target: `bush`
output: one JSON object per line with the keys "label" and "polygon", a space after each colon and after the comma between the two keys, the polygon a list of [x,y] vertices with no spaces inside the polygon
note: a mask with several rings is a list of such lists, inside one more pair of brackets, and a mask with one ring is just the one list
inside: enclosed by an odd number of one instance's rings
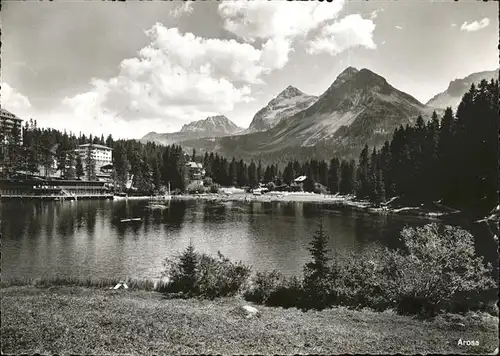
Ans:
{"label": "bush", "polygon": [[276,185],[272,182],[268,182],[266,185],[266,186],[269,191],[273,191],[276,187]]}
{"label": "bush", "polygon": [[213,183],[213,179],[210,177],[205,177],[203,180],[203,185],[207,187],[210,187]]}
{"label": "bush", "polygon": [[286,278],[281,272],[274,270],[271,272],[257,272],[255,277],[253,279],[252,287],[245,292],[244,296],[246,300],[270,306],[293,307],[299,307],[302,305],[303,293],[303,289],[301,281],[296,277]]}
{"label": "bush", "polygon": [[219,252],[217,258],[212,257],[205,254],[201,255],[199,268],[198,289],[199,295],[206,298],[212,299],[216,297],[230,296],[234,296],[245,287],[251,272],[251,268],[240,261],[236,262],[232,262]]}
{"label": "bush", "polygon": [[220,185],[216,183],[213,183],[210,187],[210,193],[214,193],[214,194],[219,192],[220,189]]}
{"label": "bush", "polygon": [[336,294],[336,303],[350,307],[362,308],[368,306],[377,310],[382,310],[394,305],[387,295],[386,291],[389,287],[392,271],[388,271],[387,254],[387,249],[381,249],[374,247],[357,254],[352,253],[342,256],[338,264],[332,267],[332,274],[336,281],[332,287]]}
{"label": "bush", "polygon": [[497,286],[491,275],[492,268],[490,263],[485,267],[482,257],[475,256],[473,236],[464,229],[448,226],[439,226],[435,224],[429,224],[422,227],[414,228],[405,228],[401,233],[401,238],[406,248],[407,252],[393,251],[389,253],[389,265],[387,270],[391,272],[391,284],[387,291],[391,295],[387,297],[396,301],[400,312],[405,313],[433,314],[442,309],[451,310],[459,303],[463,302],[462,295],[478,294]]}
{"label": "bush", "polygon": [[186,189],[186,191],[190,194],[199,194],[204,192],[205,190],[203,183],[204,182],[198,181],[194,181],[190,183],[189,183]]}
{"label": "bush", "polygon": [[238,293],[246,284],[251,272],[251,268],[240,262],[233,263],[219,252],[217,258],[208,255],[195,252],[191,244],[182,254],[173,259],[165,259],[165,268],[163,275],[169,277],[169,283],[165,291],[167,294],[174,293],[181,293],[187,296],[200,296],[204,298],[212,299],[217,297],[232,296]]}
{"label": "bush", "polygon": [[327,194],[328,191],[327,191],[326,187],[319,183],[315,183],[314,186],[313,192],[316,194]]}

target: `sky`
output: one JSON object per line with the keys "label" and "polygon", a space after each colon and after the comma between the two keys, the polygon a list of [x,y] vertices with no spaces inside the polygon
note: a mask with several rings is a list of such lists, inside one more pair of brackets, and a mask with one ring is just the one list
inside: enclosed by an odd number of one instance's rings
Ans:
{"label": "sky", "polygon": [[1,69],[2,78],[1,105],[23,119],[35,118],[39,126],[96,135],[111,134],[116,138],[139,138],[151,131],[162,133],[178,131],[184,124],[218,114],[224,115],[241,127],[248,127],[255,113],[290,84],[310,95],[321,95],[346,67],[367,68],[386,78],[390,84],[424,102],[448,87],[450,81],[475,72],[498,69],[498,3],[477,1],[357,1],[335,0],[331,2],[303,1],[256,1],[136,2],[67,1],[61,2],[28,2],[4,1],[0,15],[2,28]]}

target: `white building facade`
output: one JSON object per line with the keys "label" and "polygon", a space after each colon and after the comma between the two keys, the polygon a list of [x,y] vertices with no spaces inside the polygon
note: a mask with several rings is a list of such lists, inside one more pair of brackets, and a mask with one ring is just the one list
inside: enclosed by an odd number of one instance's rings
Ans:
{"label": "white building facade", "polygon": [[4,138],[4,142],[2,143],[6,143],[9,141],[9,137],[14,127],[16,127],[18,131],[19,135],[19,144],[22,145],[22,131],[23,133],[22,122],[23,120],[18,117],[10,112],[0,107],[0,129],[3,134]]}
{"label": "white building facade", "polygon": [[85,174],[85,178],[88,179],[87,174],[86,163],[89,152],[91,156],[95,163],[95,171],[97,176],[99,177],[103,166],[107,166],[112,165],[112,148],[105,146],[97,144],[85,144],[79,145],[75,152],[80,156],[83,166]]}

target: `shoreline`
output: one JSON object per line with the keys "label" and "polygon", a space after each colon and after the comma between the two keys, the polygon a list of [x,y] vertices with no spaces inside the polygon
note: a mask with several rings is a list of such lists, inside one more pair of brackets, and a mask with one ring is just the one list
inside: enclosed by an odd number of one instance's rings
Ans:
{"label": "shoreline", "polygon": [[250,193],[224,194],[226,193],[209,193],[181,195],[172,196],[172,200],[200,200],[214,202],[278,202],[291,203],[296,202],[313,203],[334,205],[352,210],[381,215],[392,214],[402,215],[432,219],[440,219],[448,214],[440,211],[426,211],[417,207],[410,207],[392,208],[385,206],[377,207],[367,201],[355,200],[353,196],[348,196],[321,194],[298,192],[294,192],[274,193],[272,192],[261,195],[254,195]]}

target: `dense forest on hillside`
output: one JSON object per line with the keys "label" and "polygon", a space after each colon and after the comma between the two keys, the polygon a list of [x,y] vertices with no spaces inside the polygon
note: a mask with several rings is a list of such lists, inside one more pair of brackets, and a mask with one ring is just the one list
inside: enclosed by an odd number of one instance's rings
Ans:
{"label": "dense forest on hillside", "polygon": [[[498,81],[488,82],[484,80],[477,85],[473,85],[463,98],[455,114],[449,107],[441,119],[435,113],[427,123],[419,116],[414,126],[402,126],[395,130],[392,138],[379,148],[364,146],[357,162],[349,157],[342,159],[333,157],[328,161],[315,158],[325,153],[325,148],[305,148],[301,155],[283,152],[283,156],[273,163],[265,164],[260,160],[247,162],[210,153],[198,154],[194,151],[189,153],[190,158],[203,163],[207,176],[212,178],[213,182],[226,186],[255,187],[260,183],[270,183],[271,188],[276,185],[290,185],[297,176],[304,175],[310,178],[304,182],[303,190],[308,191],[354,194],[360,199],[367,199],[377,204],[397,195],[407,204],[419,204],[436,200],[467,213],[485,214],[498,203],[498,134],[499,130]],[[114,177],[121,190],[133,174],[133,185],[141,192],[151,193],[161,191],[170,182],[172,189],[185,190],[184,174],[187,158],[180,145],[162,146],[152,143],[143,144],[135,140],[114,140],[111,135],[106,138],[72,134],[51,129],[38,128],[36,121],[29,120],[23,129],[21,146],[19,132],[14,132],[4,143],[4,133],[0,132],[2,171],[4,177],[11,177],[19,171],[36,174],[40,166],[50,167],[55,156],[62,177],[73,178],[82,176],[81,163],[72,151],[77,145],[87,143],[101,144],[113,148]]]}

